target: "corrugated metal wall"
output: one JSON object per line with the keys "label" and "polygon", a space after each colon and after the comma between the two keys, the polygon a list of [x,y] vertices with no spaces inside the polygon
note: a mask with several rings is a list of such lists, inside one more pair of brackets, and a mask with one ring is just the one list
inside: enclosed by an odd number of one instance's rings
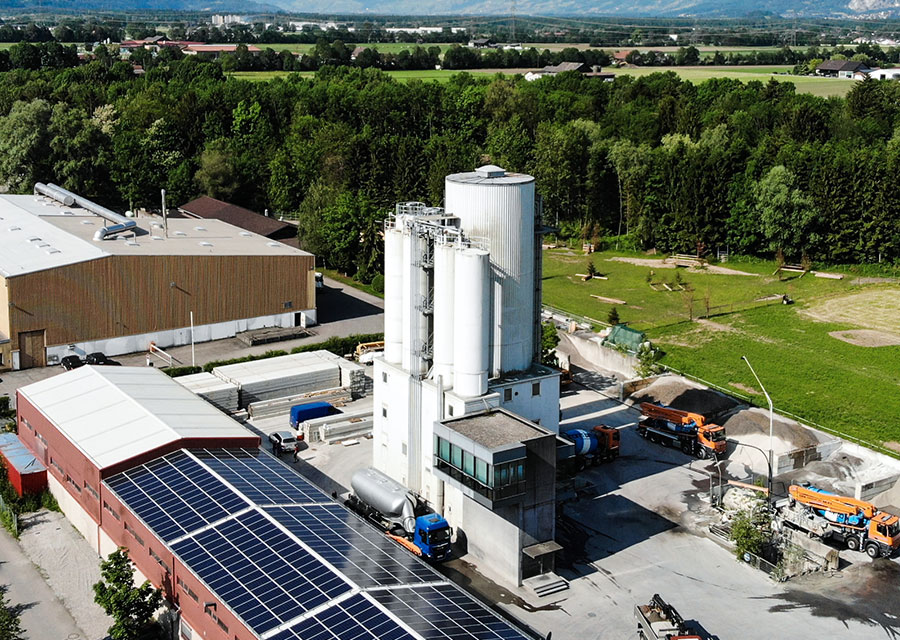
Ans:
{"label": "corrugated metal wall", "polygon": [[125,256],[117,255],[8,279],[11,336],[24,331],[46,329],[47,346],[112,337],[131,335],[188,326],[191,310],[197,325],[315,308],[314,256]]}

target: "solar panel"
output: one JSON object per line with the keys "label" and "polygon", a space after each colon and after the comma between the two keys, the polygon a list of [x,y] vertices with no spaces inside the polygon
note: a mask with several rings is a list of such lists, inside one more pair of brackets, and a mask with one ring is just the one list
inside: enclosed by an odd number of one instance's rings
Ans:
{"label": "solar panel", "polygon": [[211,589],[257,633],[261,634],[350,590],[351,586],[263,515],[254,509],[174,544],[172,548]]}
{"label": "solar panel", "polygon": [[106,479],[106,483],[163,541],[169,541],[250,506],[239,495],[218,480],[205,468],[183,451],[177,451]]}
{"label": "solar panel", "polygon": [[273,456],[257,449],[198,449],[191,452],[238,490],[259,505],[330,502],[330,498],[323,492]]}
{"label": "solar panel", "polygon": [[435,573],[432,569],[383,535],[379,533],[341,505],[332,503],[325,505],[266,507],[264,510],[326,560],[362,587],[379,586],[442,581],[443,577]]}
{"label": "solar panel", "polygon": [[430,586],[409,587],[371,591],[367,593],[426,640],[527,640],[527,636],[504,621],[498,616],[451,584]]}
{"label": "solar panel", "polygon": [[273,636],[271,640],[402,640],[415,638],[387,615],[363,594],[356,594],[294,626]]}

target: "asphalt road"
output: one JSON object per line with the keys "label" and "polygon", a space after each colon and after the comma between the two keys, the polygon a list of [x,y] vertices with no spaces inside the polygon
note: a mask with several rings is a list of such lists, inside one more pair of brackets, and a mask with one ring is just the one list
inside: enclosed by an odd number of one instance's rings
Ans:
{"label": "asphalt road", "polygon": [[0,529],[0,585],[8,586],[7,597],[11,605],[22,607],[21,620],[22,626],[29,640],[86,640],[87,636],[78,628],[73,618],[62,604],[57,599],[35,566],[31,563],[17,543],[4,529]]}

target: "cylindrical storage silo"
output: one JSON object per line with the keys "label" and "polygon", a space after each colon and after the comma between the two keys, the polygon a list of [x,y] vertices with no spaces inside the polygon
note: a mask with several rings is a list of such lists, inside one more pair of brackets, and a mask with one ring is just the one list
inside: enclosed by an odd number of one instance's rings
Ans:
{"label": "cylindrical storage silo", "polygon": [[454,390],[459,396],[470,397],[482,395],[487,392],[490,336],[490,256],[488,252],[476,249],[461,249],[456,251],[454,267],[455,274],[453,367],[454,373]]}
{"label": "cylindrical storage silo", "polygon": [[433,377],[441,376],[445,387],[452,387],[454,339],[454,311],[455,246],[448,244],[435,244],[434,270],[433,371]]}
{"label": "cylindrical storage silo", "polygon": [[402,233],[393,227],[385,231],[385,269],[384,292],[385,297],[384,310],[384,340],[385,344],[384,357],[386,361],[395,364],[400,364],[402,360],[403,342],[403,244]]}
{"label": "cylindrical storage silo", "polygon": [[404,229],[401,236],[402,252],[402,291],[401,295],[402,311],[401,321],[402,337],[401,366],[404,370],[410,371],[412,365],[414,308],[415,302],[411,284],[413,276],[413,249],[412,245],[413,237],[409,229]]}
{"label": "cylindrical storage silo", "polygon": [[460,219],[460,226],[467,236],[486,238],[489,244],[490,258],[500,291],[500,300],[495,302],[495,314],[491,330],[490,351],[499,355],[499,363],[496,355],[491,365],[494,374],[531,368],[533,354],[535,278],[534,268],[535,252],[535,200],[534,177],[523,174],[508,173],[498,167],[487,166],[470,173],[452,174],[445,179],[445,211]]}

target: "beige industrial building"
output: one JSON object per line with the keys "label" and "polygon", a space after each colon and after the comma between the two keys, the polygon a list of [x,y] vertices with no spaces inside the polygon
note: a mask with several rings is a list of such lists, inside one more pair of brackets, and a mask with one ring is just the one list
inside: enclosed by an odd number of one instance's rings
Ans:
{"label": "beige industrial building", "polygon": [[225,338],[246,330],[314,324],[316,320],[314,255],[217,220],[127,218],[53,185],[36,185],[35,195],[0,195],[0,369],[19,369],[53,364],[66,355],[82,355],[97,351],[112,355],[145,351],[151,341],[161,347]]}

